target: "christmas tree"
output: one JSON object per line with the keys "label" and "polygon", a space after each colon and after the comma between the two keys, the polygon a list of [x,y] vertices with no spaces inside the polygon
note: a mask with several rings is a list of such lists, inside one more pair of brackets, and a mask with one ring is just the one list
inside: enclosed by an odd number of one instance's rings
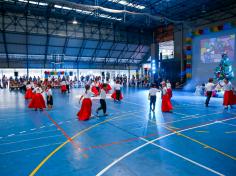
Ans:
{"label": "christmas tree", "polygon": [[220,81],[226,78],[229,80],[232,80],[234,77],[234,73],[232,67],[232,65],[229,58],[228,58],[227,54],[223,54],[219,66],[216,67],[215,72],[215,78],[219,81]]}

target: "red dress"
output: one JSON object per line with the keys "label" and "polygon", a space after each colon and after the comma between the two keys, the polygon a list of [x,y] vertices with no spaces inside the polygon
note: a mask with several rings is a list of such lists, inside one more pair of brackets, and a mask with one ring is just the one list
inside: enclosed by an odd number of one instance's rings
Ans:
{"label": "red dress", "polygon": [[168,87],[167,92],[169,96],[169,98],[172,98],[172,90],[173,89],[169,88]]}
{"label": "red dress", "polygon": [[45,102],[43,97],[41,93],[35,93],[37,94],[33,95],[32,100],[30,102],[28,107],[31,108],[36,108],[34,109],[38,108],[41,109],[46,108]]}
{"label": "red dress", "polygon": [[92,102],[90,98],[84,98],[82,102],[82,105],[80,111],[77,113],[78,119],[82,121],[89,120],[89,119],[91,115]]}
{"label": "red dress", "polygon": [[98,96],[99,94],[99,92],[95,86],[92,86],[91,91],[95,94],[93,95]]}
{"label": "red dress", "polygon": [[106,93],[107,93],[111,90],[113,89],[111,88],[110,84],[107,84],[107,86]]}
{"label": "red dress", "polygon": [[169,112],[173,109],[170,99],[170,97],[167,91],[163,96],[162,94],[162,112]]}
{"label": "red dress", "polygon": [[33,95],[32,89],[31,88],[27,88],[25,96],[25,99],[32,99]]}
{"label": "red dress", "polygon": [[67,90],[66,85],[62,85],[61,88],[61,92],[66,92]]}
{"label": "red dress", "polygon": [[[116,91],[114,91],[111,96],[111,98],[114,98],[112,99],[117,100]],[[123,96],[121,92],[120,94],[120,100],[124,99],[123,98]]]}
{"label": "red dress", "polygon": [[232,105],[236,104],[236,96],[232,90],[228,90],[230,91],[226,91],[224,92],[224,96],[223,105],[225,106]]}

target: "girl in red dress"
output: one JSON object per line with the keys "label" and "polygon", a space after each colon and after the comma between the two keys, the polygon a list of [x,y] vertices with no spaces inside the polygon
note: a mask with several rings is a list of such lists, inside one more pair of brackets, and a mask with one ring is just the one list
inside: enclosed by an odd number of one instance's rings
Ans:
{"label": "girl in red dress", "polygon": [[66,82],[63,80],[61,83],[61,91],[62,93],[66,93],[67,89],[66,86]]}
{"label": "girl in red dress", "polygon": [[109,80],[106,84],[106,93],[109,93],[110,90],[112,90],[112,88],[109,83]]}
{"label": "girl in red dress", "polygon": [[98,78],[96,78],[92,86],[91,90],[95,96],[98,96],[99,94],[101,85]]}
{"label": "girl in red dress", "polygon": [[[82,100],[82,104],[80,110],[77,114],[79,120],[84,121],[89,119],[91,115],[92,103],[91,98],[92,94],[93,93],[88,90],[90,90],[90,86],[88,85],[86,85],[85,88],[85,92],[80,98],[79,102],[81,102],[81,100]],[[83,101],[82,99],[83,98]]]}
{"label": "girl in red dress", "polygon": [[162,112],[171,112],[173,108],[170,100],[170,95],[168,94],[167,87],[165,82],[163,82],[162,85]]}
{"label": "girl in red dress", "polygon": [[229,109],[228,108],[229,105],[232,109],[232,105],[236,104],[236,96],[233,91],[233,86],[230,81],[226,78],[225,77],[224,82],[222,85],[219,83],[221,87],[223,87],[224,92],[225,90],[224,95],[224,97],[223,104],[225,108],[225,109]]}
{"label": "girl in red dress", "polygon": [[41,93],[43,92],[40,83],[34,90],[35,94],[32,98],[31,102],[30,102],[28,107],[30,108],[34,108],[35,110],[36,112],[37,110],[38,109],[43,110],[43,108],[46,108],[45,102],[43,97]]}
{"label": "girl in red dress", "polygon": [[26,88],[25,99],[32,99],[33,96],[32,87],[30,83],[31,82],[27,82]]}
{"label": "girl in red dress", "polygon": [[172,98],[172,91],[171,84],[169,80],[166,81],[167,93],[168,93],[170,98]]}
{"label": "girl in red dress", "polygon": [[115,102],[115,100],[119,101],[123,99],[123,94],[122,96],[121,90],[122,84],[121,86],[120,81],[116,81],[116,84],[114,86],[114,91],[111,96],[114,100]]}

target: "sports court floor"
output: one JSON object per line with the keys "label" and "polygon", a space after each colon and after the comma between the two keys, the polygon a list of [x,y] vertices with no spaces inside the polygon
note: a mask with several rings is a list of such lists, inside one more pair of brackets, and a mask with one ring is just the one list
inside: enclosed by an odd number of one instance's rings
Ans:
{"label": "sports court floor", "polygon": [[[109,116],[97,118],[82,122],[77,120],[76,115],[79,108],[78,100],[81,89],[74,89],[71,94],[62,95],[58,90],[54,90],[54,109],[50,111],[36,112],[27,108],[28,102],[24,100],[24,95],[18,92],[0,89],[0,176],[20,176],[29,175],[52,176],[92,176],[96,175],[117,176],[187,176],[236,175],[236,109],[224,110],[222,104],[222,99],[212,98],[208,108],[204,107],[204,97],[198,97],[186,92],[175,92],[172,101],[174,108],[173,113],[160,113],[160,98],[157,104],[156,113],[150,113],[146,90],[132,88],[123,90],[125,99],[120,103],[114,103],[111,99],[107,100]],[[99,104],[99,99],[94,99],[93,104],[93,113]]]}

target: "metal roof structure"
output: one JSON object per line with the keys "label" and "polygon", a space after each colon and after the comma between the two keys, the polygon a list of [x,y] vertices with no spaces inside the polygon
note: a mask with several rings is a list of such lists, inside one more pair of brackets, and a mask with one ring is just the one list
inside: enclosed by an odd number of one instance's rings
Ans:
{"label": "metal roof structure", "polygon": [[[60,55],[70,68],[81,67],[83,66],[88,68],[92,65],[97,65],[96,67],[117,67],[137,66],[150,56],[150,45],[153,41],[153,29],[158,26],[170,24],[188,23],[197,20],[202,20],[202,23],[207,23],[212,21],[216,18],[221,19],[225,19],[230,18],[236,15],[235,9],[236,2],[232,0],[227,0],[223,1],[219,0],[212,1],[208,0],[189,1],[185,0],[67,0],[69,1],[57,0],[2,0],[0,4],[1,6],[1,12],[0,21],[1,25],[0,46],[0,67],[49,67],[55,55]],[[215,18],[210,18],[214,14]]]}

